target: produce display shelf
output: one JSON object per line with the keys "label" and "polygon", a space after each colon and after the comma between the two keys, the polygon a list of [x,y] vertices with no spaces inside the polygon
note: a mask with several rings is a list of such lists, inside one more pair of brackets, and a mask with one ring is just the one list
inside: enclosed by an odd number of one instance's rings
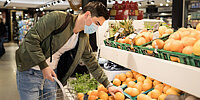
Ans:
{"label": "produce display shelf", "polygon": [[127,68],[133,69],[134,70],[140,73],[153,78],[157,80],[172,86],[189,93],[198,97],[200,97],[200,85],[199,87],[200,82],[199,78],[200,74],[200,68],[192,66],[174,62],[169,61],[157,58],[136,53],[118,49],[102,45],[100,48],[100,57],[101,57],[114,62]]}

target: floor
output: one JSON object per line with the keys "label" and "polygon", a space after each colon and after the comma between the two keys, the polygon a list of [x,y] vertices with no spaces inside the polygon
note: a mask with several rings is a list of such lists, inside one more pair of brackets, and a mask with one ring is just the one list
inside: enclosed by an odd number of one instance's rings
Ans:
{"label": "floor", "polygon": [[17,92],[16,77],[16,72],[15,55],[15,51],[18,47],[17,44],[13,43],[6,43],[4,44],[6,51],[6,53],[1,57],[0,58],[0,100],[20,100],[19,97],[18,90]]}

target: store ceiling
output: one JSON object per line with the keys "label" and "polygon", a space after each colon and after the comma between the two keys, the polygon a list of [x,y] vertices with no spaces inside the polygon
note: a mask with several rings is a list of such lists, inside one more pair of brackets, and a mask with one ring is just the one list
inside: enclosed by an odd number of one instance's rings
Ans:
{"label": "store ceiling", "polygon": [[[9,3],[7,7],[3,7],[3,6],[6,1],[7,0],[0,0],[0,8],[4,8],[13,9],[13,7],[16,7],[16,9],[23,9],[32,8],[36,8],[41,7],[41,6],[50,2],[55,1],[53,0],[11,0],[11,1],[10,5]],[[50,8],[44,8],[49,10],[52,9],[61,9],[61,10],[69,8],[69,3],[67,1],[67,0],[61,4],[58,4],[54,6],[48,7]],[[137,1],[141,2],[142,6],[141,4],[141,8],[143,8],[147,6],[147,4],[148,6],[147,1],[153,1],[151,0],[129,0],[130,1]],[[168,0],[153,0],[155,1],[155,5],[160,6],[161,2],[163,5],[164,6],[166,6],[167,2],[166,1]],[[113,3],[115,2],[113,0],[112,2],[108,2],[108,8],[111,8]],[[173,3],[171,2],[167,4],[171,5]],[[120,1],[122,0],[118,0]],[[128,1],[126,0],[124,0],[126,1]],[[169,0],[171,1],[173,0]]]}

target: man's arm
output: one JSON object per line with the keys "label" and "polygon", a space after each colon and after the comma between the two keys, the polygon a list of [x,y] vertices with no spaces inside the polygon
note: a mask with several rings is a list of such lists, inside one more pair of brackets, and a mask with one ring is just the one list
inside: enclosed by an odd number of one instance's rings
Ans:
{"label": "man's arm", "polygon": [[102,69],[98,63],[95,56],[92,54],[92,49],[89,43],[89,39],[88,42],[85,48],[85,50],[83,54],[82,59],[86,65],[89,71],[98,82],[102,84],[106,87],[111,83],[109,82],[107,77]]}
{"label": "man's arm", "polygon": [[29,31],[26,36],[24,40],[24,45],[26,49],[31,57],[32,60],[37,64],[38,64],[41,70],[49,66],[47,64],[46,61],[45,63],[46,59],[42,51],[42,48],[40,47],[40,43],[46,38],[50,35],[50,33],[58,27],[56,23],[58,15],[58,12],[53,12],[49,13],[49,14],[42,17]]}

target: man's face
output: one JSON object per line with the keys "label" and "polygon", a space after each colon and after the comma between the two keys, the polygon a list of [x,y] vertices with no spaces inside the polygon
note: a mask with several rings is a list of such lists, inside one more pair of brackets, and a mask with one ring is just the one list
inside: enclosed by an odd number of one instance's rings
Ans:
{"label": "man's face", "polygon": [[103,17],[94,17],[88,16],[85,21],[85,23],[88,27],[89,26],[93,23],[92,22],[98,26],[104,25],[102,24],[105,22],[105,18]]}

